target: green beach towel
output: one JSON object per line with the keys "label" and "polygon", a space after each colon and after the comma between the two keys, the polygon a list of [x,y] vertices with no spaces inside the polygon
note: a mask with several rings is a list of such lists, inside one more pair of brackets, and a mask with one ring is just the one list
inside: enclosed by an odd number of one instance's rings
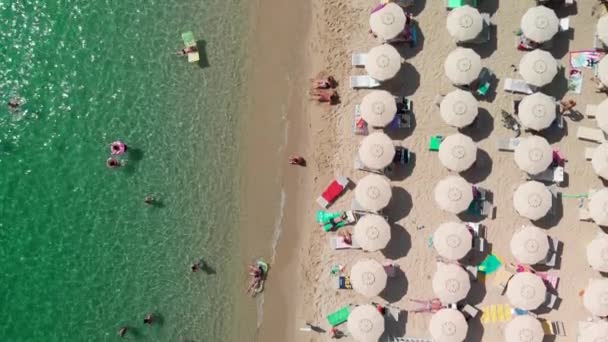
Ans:
{"label": "green beach towel", "polygon": [[332,220],[337,218],[341,216],[345,212],[327,212],[322,210],[318,210],[316,215],[316,219],[319,224],[323,224],[323,229],[327,232],[331,230],[334,226],[337,228],[343,227],[347,222],[345,220],[341,221],[334,225],[330,222]]}
{"label": "green beach towel", "polygon": [[440,146],[443,139],[443,137],[439,135],[435,136],[431,136],[429,144],[429,150],[432,151],[438,151]]}
{"label": "green beach towel", "polygon": [[478,270],[486,274],[490,274],[496,272],[502,265],[502,261],[496,255],[492,254],[491,254],[486,257],[478,267]]}
{"label": "green beach towel", "polygon": [[332,327],[345,323],[347,321],[351,310],[349,305],[346,306],[333,313],[328,315],[327,318],[328,321]]}
{"label": "green beach towel", "polygon": [[184,43],[186,47],[196,46],[196,41],[192,32],[190,31],[182,33],[182,38]]}

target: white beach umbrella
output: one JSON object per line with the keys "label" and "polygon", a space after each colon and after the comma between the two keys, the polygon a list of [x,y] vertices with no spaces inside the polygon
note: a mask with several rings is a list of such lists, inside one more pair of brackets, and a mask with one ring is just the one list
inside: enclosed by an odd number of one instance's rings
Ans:
{"label": "white beach umbrella", "polygon": [[530,315],[519,315],[512,319],[507,325],[505,329],[505,342],[542,342],[544,337],[544,330],[540,321],[536,318]]}
{"label": "white beach umbrella", "polygon": [[603,85],[608,87],[608,55],[607,55],[602,58],[598,64],[597,69],[597,75]]}
{"label": "white beach umbrella", "polygon": [[530,137],[520,139],[519,143],[515,149],[514,155],[514,159],[519,168],[529,174],[535,175],[548,169],[553,160],[553,150],[545,138],[538,136],[528,136]]}
{"label": "white beach umbrella", "polygon": [[468,228],[463,223],[453,222],[448,222],[440,225],[433,235],[433,246],[439,255],[450,260],[459,260],[466,256],[472,247],[472,235]]}
{"label": "white beach umbrella", "polygon": [[538,92],[534,94],[526,96],[522,99],[519,105],[519,117],[521,122],[524,127],[539,131],[548,128],[555,119],[556,117],[556,102],[554,98]]}
{"label": "white beach umbrella", "polygon": [[365,209],[371,211],[378,211],[386,207],[390,201],[392,194],[391,186],[387,178],[379,175],[371,174],[361,179],[358,183],[355,189],[355,200]]}
{"label": "white beach umbrella", "polygon": [[608,188],[604,188],[595,192],[590,196],[589,201],[589,213],[591,217],[595,223],[601,226],[608,226]]}
{"label": "white beach umbrella", "polygon": [[363,97],[360,108],[362,117],[369,125],[375,127],[384,127],[393,121],[397,111],[397,107],[395,99],[393,95],[387,91],[383,90],[374,90]]}
{"label": "white beach umbrella", "polygon": [[537,220],[543,217],[548,213],[552,206],[552,194],[542,183],[535,181],[528,181],[528,182],[521,184],[516,190],[513,197],[514,206],[517,212],[523,217],[533,220]]}
{"label": "white beach umbrella", "polygon": [[469,125],[474,121],[478,114],[478,101],[471,93],[462,90],[456,89],[444,96],[440,104],[440,113],[442,118],[448,125],[459,128],[465,127]]}
{"label": "white beach umbrella", "polygon": [[367,297],[372,297],[376,296],[382,292],[386,286],[387,280],[387,274],[381,263],[371,259],[367,259],[356,262],[353,266],[352,265],[350,279],[353,289]]}
{"label": "white beach umbrella", "polygon": [[596,33],[598,37],[602,42],[603,44],[608,45],[608,15],[604,15],[598,20],[596,28]]}
{"label": "white beach umbrella", "polygon": [[371,30],[380,38],[386,40],[392,39],[398,36],[404,29],[406,21],[406,17],[405,13],[401,7],[394,3],[388,3],[381,9],[371,14],[369,21]]}
{"label": "white beach umbrella", "polygon": [[455,85],[468,85],[477,80],[481,71],[481,58],[473,49],[458,47],[449,54],[446,59],[444,65],[444,71],[449,80]]}
{"label": "white beach umbrella", "polygon": [[439,149],[438,155],[442,165],[450,170],[457,172],[465,171],[471,167],[476,160],[477,152],[477,147],[471,138],[462,134],[458,133],[447,136],[442,142]]}
{"label": "white beach umbrella", "polygon": [[429,326],[430,334],[435,342],[463,342],[467,335],[468,325],[462,313],[458,310],[446,308],[447,309],[442,309],[435,313],[431,318]]}
{"label": "white beach umbrella", "polygon": [[590,242],[587,247],[587,258],[588,262],[592,267],[594,269],[601,272],[608,272],[608,235],[604,234],[600,234],[600,235]]}
{"label": "white beach umbrella", "polygon": [[473,186],[461,177],[455,176],[448,176],[437,183],[434,190],[435,199],[440,209],[444,210],[451,213],[457,214],[466,211],[473,199]]}
{"label": "white beach umbrella", "polygon": [[596,174],[602,178],[608,180],[608,143],[603,143],[598,147],[594,150],[592,158],[592,166]]}
{"label": "white beach umbrella", "polygon": [[398,51],[391,45],[387,44],[383,44],[372,48],[368,53],[367,59],[365,64],[365,68],[369,76],[379,81],[385,81],[392,78],[397,74],[401,67],[402,59]]}
{"label": "white beach umbrella", "polygon": [[596,119],[598,127],[604,131],[606,133],[608,133],[608,99],[605,99],[598,105],[596,110],[597,116],[596,114]]}
{"label": "white beach umbrella", "polygon": [[513,234],[510,245],[512,254],[520,263],[532,265],[538,263],[546,258],[549,251],[549,240],[545,231],[533,226],[526,226]]}
{"label": "white beach umbrella", "polygon": [[367,342],[378,341],[385,329],[385,322],[384,318],[380,313],[375,306],[367,304],[358,306],[352,310],[348,317],[347,326],[349,332],[356,341]]}
{"label": "white beach umbrella", "polygon": [[361,141],[358,152],[360,160],[364,165],[372,169],[381,170],[390,165],[393,161],[395,154],[395,147],[392,140],[385,133],[379,132],[374,132],[367,136]]}
{"label": "white beach umbrella", "polygon": [[541,87],[550,83],[558,73],[558,61],[548,52],[543,50],[537,49],[527,53],[521,58],[519,66],[519,72],[526,83],[537,87]]}
{"label": "white beach umbrella", "polygon": [[608,321],[599,321],[591,323],[584,328],[579,330],[579,337],[577,342],[608,342]]}
{"label": "white beach umbrella", "polygon": [[590,279],[586,289],[583,296],[583,303],[585,307],[592,315],[602,317],[608,316],[608,278],[603,278],[599,279]]}
{"label": "white beach umbrella", "polygon": [[477,9],[467,5],[451,10],[447,17],[447,28],[450,34],[456,41],[463,42],[473,40],[479,36],[483,29],[483,18]]}
{"label": "white beach umbrella", "polygon": [[521,19],[521,29],[524,36],[529,39],[538,43],[542,43],[552,39],[554,35],[558,32],[559,19],[553,10],[543,6],[536,6],[538,7],[529,8]]}
{"label": "white beach umbrella", "polygon": [[391,230],[389,223],[381,216],[373,214],[367,214],[360,218],[353,229],[354,234],[353,235],[354,240],[359,244],[363,250],[370,251],[376,251],[386,247],[391,237]]}
{"label": "white beach umbrella", "polygon": [[437,269],[433,277],[432,284],[435,295],[444,303],[456,303],[466,298],[471,286],[469,274],[461,266],[454,264],[437,263]]}
{"label": "white beach umbrella", "polygon": [[526,310],[535,310],[545,301],[546,293],[546,287],[542,279],[538,276],[529,272],[520,272],[512,276],[508,283],[506,294],[510,302],[514,307]]}

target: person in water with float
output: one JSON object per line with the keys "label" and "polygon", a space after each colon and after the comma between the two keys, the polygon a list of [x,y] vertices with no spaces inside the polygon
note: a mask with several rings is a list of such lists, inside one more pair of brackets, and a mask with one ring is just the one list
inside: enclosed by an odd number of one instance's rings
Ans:
{"label": "person in water with float", "polygon": [[126,153],[128,148],[126,144],[123,142],[119,140],[112,142],[112,144],[110,146],[111,154],[114,155],[122,155]]}

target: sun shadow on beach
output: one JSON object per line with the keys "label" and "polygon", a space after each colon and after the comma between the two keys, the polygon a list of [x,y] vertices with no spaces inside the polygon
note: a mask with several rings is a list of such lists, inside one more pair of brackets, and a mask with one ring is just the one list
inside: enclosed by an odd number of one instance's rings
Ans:
{"label": "sun shadow on beach", "polygon": [[386,258],[396,260],[406,256],[411,248],[411,236],[403,226],[393,223],[391,226],[391,238],[388,243],[386,247],[382,250],[382,253]]}
{"label": "sun shadow on beach", "polygon": [[480,1],[478,5],[478,9],[480,13],[488,13],[492,15],[493,14],[498,10],[499,5],[499,1],[497,0],[482,0],[484,1]]}
{"label": "sun shadow on beach", "polygon": [[402,94],[405,96],[413,95],[420,85],[420,74],[411,63],[404,63],[400,70],[394,78],[388,81],[383,84],[382,88],[394,94]]}
{"label": "sun shadow on beach", "polygon": [[385,132],[391,139],[396,140],[403,140],[408,137],[412,135],[417,125],[415,117],[415,115],[412,115],[410,121],[410,127],[405,128],[391,129],[387,129]]}
{"label": "sun shadow on beach", "polygon": [[423,11],[426,6],[426,4],[427,0],[416,0],[415,2],[414,0],[414,5],[410,7],[406,8],[406,12],[412,13],[414,16],[418,15]]}
{"label": "sun shadow on beach", "polygon": [[409,162],[405,165],[393,165],[384,173],[388,178],[394,181],[400,181],[405,179],[411,175],[415,167],[416,163],[416,154],[410,151],[410,157]]}
{"label": "sun shadow on beach", "polygon": [[566,55],[569,51],[570,43],[574,36],[574,29],[570,28],[567,32],[558,32],[553,39],[552,46],[548,49],[551,54],[558,59],[560,59]]}
{"label": "sun shadow on beach", "polygon": [[137,161],[141,161],[142,160],[144,155],[144,151],[142,149],[138,148],[129,148],[128,151],[129,160]]}
{"label": "sun shadow on beach", "polygon": [[389,217],[391,221],[396,222],[405,217],[409,214],[412,208],[413,204],[411,195],[404,189],[400,187],[392,187],[392,196],[391,200],[384,212]]}
{"label": "sun shadow on beach", "polygon": [[546,94],[551,96],[560,101],[569,91],[568,86],[568,80],[564,72],[559,72],[558,74],[552,82],[546,86],[541,89]]}
{"label": "sun shadow on beach", "polygon": [[479,342],[483,341],[483,337],[485,330],[485,329],[482,323],[479,319],[472,319],[468,321],[469,328],[465,340],[465,341],[470,342]]}
{"label": "sun shadow on beach", "polygon": [[490,30],[490,39],[486,42],[482,44],[469,44],[465,43],[461,44],[463,48],[464,47],[473,49],[482,59],[490,57],[493,53],[497,51],[497,27],[494,25],[490,25],[488,29]]}
{"label": "sun shadow on beach", "polygon": [[196,42],[198,53],[199,51],[199,57],[198,66],[201,68],[205,68],[210,67],[210,66],[206,49],[206,41],[204,40],[199,40]]}
{"label": "sun shadow on beach", "polygon": [[403,310],[400,310],[397,317],[385,317],[385,330],[383,334],[380,339],[380,341],[391,341],[390,337],[395,336],[404,336],[406,332],[407,319],[408,319],[407,311]]}
{"label": "sun shadow on beach", "polygon": [[397,268],[394,277],[388,279],[385,289],[381,292],[379,296],[387,301],[387,302],[392,303],[396,302],[400,300],[404,297],[407,292],[408,288],[408,282],[404,272],[401,269]]}
{"label": "sun shadow on beach", "polygon": [[412,46],[408,43],[401,44],[396,46],[396,48],[401,56],[406,59],[412,58],[422,51],[424,47],[425,38],[423,33],[418,22],[415,22],[414,25],[416,25],[416,42],[414,46]]}
{"label": "sun shadow on beach", "polygon": [[478,304],[482,303],[487,293],[486,286],[485,282],[478,279],[471,282],[471,288],[467,296],[467,300],[466,301],[470,304],[474,306]]}
{"label": "sun shadow on beach", "polygon": [[493,165],[493,162],[489,154],[485,150],[479,149],[477,151],[477,157],[474,165],[469,169],[459,174],[469,182],[475,184],[484,181],[491,173]]}
{"label": "sun shadow on beach", "polygon": [[463,128],[459,130],[463,134],[467,135],[476,142],[478,142],[490,136],[494,128],[494,119],[490,113],[484,108],[479,108],[477,117],[473,123],[469,126]]}
{"label": "sun shadow on beach", "polygon": [[538,220],[532,221],[537,227],[547,229],[558,225],[561,220],[563,216],[563,202],[561,197],[558,193],[556,200],[554,197],[552,212],[550,212],[544,217]]}

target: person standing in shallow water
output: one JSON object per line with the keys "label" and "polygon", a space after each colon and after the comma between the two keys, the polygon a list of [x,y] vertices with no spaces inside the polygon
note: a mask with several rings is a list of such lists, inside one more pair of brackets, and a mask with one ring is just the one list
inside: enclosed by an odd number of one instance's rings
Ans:
{"label": "person standing in shallow water", "polygon": [[124,337],[128,330],[129,329],[125,326],[124,326],[119,329],[118,334],[120,337]]}
{"label": "person standing in shallow water", "polygon": [[154,323],[154,317],[152,313],[148,313],[150,314],[147,314],[143,321],[145,325],[146,324],[151,325]]}

